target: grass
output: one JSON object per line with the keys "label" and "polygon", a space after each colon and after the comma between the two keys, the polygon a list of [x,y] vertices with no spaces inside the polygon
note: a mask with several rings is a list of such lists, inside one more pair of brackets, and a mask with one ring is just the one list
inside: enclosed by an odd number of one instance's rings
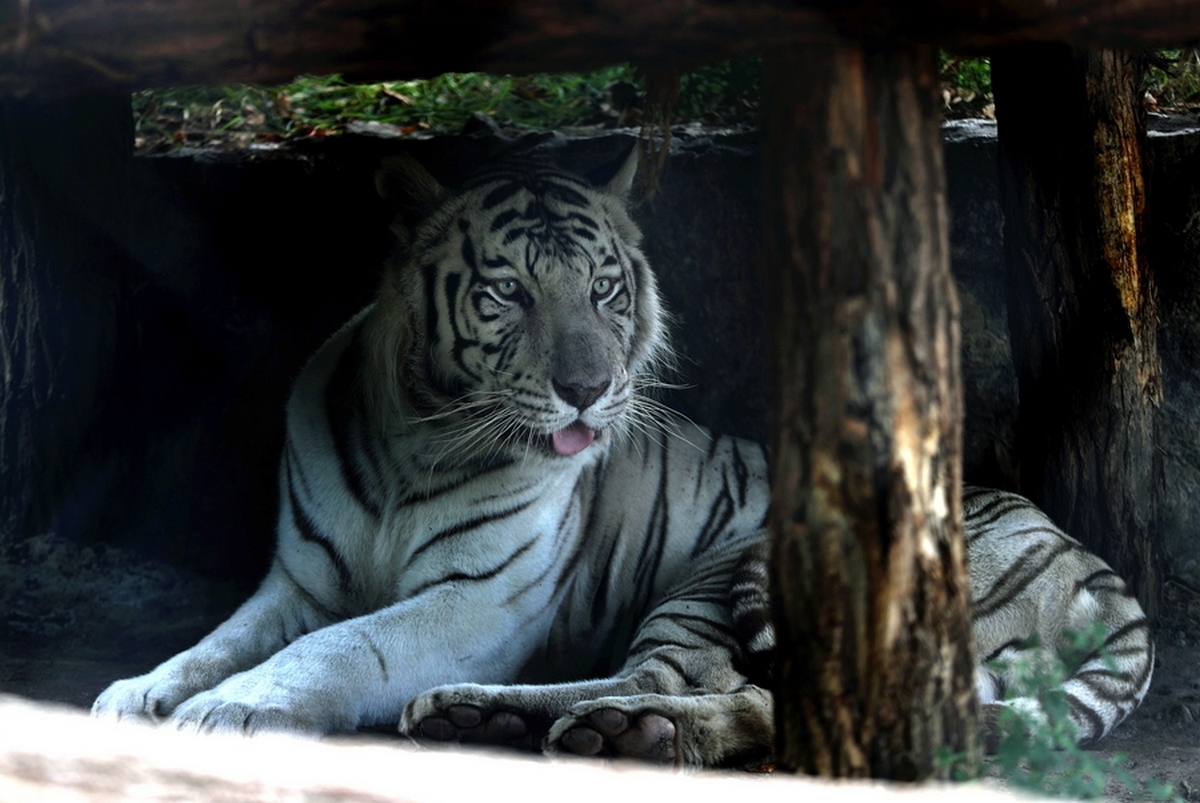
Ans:
{"label": "grass", "polygon": [[174,144],[229,139],[233,144],[338,134],[353,121],[371,121],[395,126],[404,133],[422,132],[443,133],[457,131],[476,111],[517,127],[568,127],[602,122],[605,87],[632,78],[632,68],[621,66],[582,75],[492,76],[478,73],[446,74],[430,80],[356,84],[348,83],[339,76],[303,77],[281,87],[235,86],[220,88],[193,87],[141,91],[132,96],[137,138]]}
{"label": "grass", "polygon": [[[453,73],[426,80],[352,85],[339,76],[303,77],[281,87],[232,86],[223,88],[197,87],[136,92],[133,98],[136,134],[142,147],[163,147],[190,142],[244,145],[256,141],[335,135],[355,120],[389,124],[405,134],[458,132],[473,114],[484,114],[505,126],[534,129],[639,125],[645,103],[645,83],[630,65],[620,65],[584,74],[547,74],[523,76]],[[672,113],[677,118],[715,122],[754,117],[758,99],[758,61],[753,59],[713,65],[682,76]]]}
{"label": "grass", "polygon": [[479,73],[446,74],[430,80],[361,85],[347,84],[337,76],[304,79],[283,89],[293,118],[309,124],[333,128],[350,120],[371,120],[419,130],[445,132],[459,129],[473,113],[481,113],[519,127],[537,127],[553,120],[554,127],[583,125],[596,117],[598,103],[606,85],[632,79],[632,70],[625,65],[582,75],[493,76]]}

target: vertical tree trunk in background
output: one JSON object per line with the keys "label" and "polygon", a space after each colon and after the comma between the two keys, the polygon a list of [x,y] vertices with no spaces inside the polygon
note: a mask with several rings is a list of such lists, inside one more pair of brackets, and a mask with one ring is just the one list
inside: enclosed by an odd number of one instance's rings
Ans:
{"label": "vertical tree trunk in background", "polygon": [[128,166],[132,148],[132,121],[127,94],[48,102],[31,99],[0,99],[0,545],[15,535],[44,531],[63,517],[86,516],[103,491],[71,486],[71,472],[96,452],[123,406],[101,387],[122,388],[113,366],[118,293],[112,272],[124,266],[128,202]]}
{"label": "vertical tree trunk in background", "polygon": [[857,43],[833,43],[778,52],[764,59],[764,278],[773,348],[769,367],[774,382],[772,503],[774,616],[778,640],[776,702],[779,767],[826,776],[917,780],[937,776],[939,749],[977,756],[974,656],[960,510],[960,425],[957,302],[948,263],[948,234],[934,50],[928,48],[867,50]]}
{"label": "vertical tree trunk in background", "polygon": [[1155,285],[1144,256],[1143,121],[1136,56],[1114,51],[1074,51],[1060,44],[1015,49],[992,60],[999,121],[1000,180],[1010,287],[1009,322],[1020,391],[1018,442],[1021,489],[1061,526],[1107,560],[1131,585],[1149,614],[1154,615],[1160,590],[1160,561],[1156,536],[1161,465],[1154,442],[1154,416],[1161,394]]}

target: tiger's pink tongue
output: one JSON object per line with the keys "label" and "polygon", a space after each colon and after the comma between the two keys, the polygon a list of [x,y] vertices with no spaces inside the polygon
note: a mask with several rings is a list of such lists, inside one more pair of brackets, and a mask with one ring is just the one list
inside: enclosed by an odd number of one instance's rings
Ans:
{"label": "tiger's pink tongue", "polygon": [[553,447],[558,454],[568,456],[576,454],[587,448],[595,440],[595,431],[578,420],[567,427],[552,434]]}

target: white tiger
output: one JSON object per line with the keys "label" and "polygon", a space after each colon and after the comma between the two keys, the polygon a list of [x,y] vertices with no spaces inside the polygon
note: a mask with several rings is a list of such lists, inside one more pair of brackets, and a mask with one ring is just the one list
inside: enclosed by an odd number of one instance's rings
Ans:
{"label": "white tiger", "polygon": [[[500,743],[584,755],[620,755],[692,765],[734,765],[766,759],[774,745],[771,694],[748,679],[758,652],[770,649],[770,631],[753,632],[750,600],[765,603],[765,586],[754,586],[754,545],[761,544],[768,497],[766,459],[759,445],[712,434],[668,414],[639,394],[668,351],[659,294],[625,205],[637,164],[633,155],[603,189],[541,164],[517,163],[493,166],[452,195],[410,159],[393,159],[379,175],[380,193],[398,202],[400,249],[387,268],[377,300],[330,339],[304,368],[288,404],[277,553],[268,575],[253,597],[203,641],[140,677],[115,682],[94,703],[95,714],[165,720],[188,730],[333,732],[398,721],[402,732],[429,738]],[[1022,582],[1037,554],[1023,550],[1006,498],[972,533],[973,583],[996,590],[996,612],[985,611],[977,626],[984,654],[1009,648],[1077,593],[1077,580],[1103,600],[1124,595],[1117,579],[1088,580],[1098,563]],[[1149,678],[1148,637],[1136,603],[1122,604],[1119,624],[1128,625],[1121,700],[1139,699]],[[1106,732],[1131,706],[1093,706]]]}
{"label": "white tiger", "polygon": [[539,745],[548,730],[550,750],[621,753],[706,765],[736,762],[759,747],[726,730],[705,695],[740,695],[755,703],[760,734],[770,732],[770,696],[733,668],[741,649],[729,621],[729,579],[745,544],[761,528],[767,503],[764,454],[758,445],[718,437],[662,413],[637,394],[667,350],[658,292],[624,203],[637,167],[633,157],[601,191],[579,178],[537,165],[498,166],[451,196],[412,161],[393,162],[380,181],[381,191],[408,204],[420,224],[400,227],[402,249],[387,271],[377,300],[324,345],[300,375],[288,406],[277,555],[258,592],[210,636],[144,676],[117,682],[99,696],[94,712],[172,720],[179,728],[327,732],[398,720],[406,733]]}

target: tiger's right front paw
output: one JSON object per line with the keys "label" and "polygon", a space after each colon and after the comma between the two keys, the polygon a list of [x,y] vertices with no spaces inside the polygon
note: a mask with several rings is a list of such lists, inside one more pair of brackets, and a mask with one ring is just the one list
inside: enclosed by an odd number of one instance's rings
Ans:
{"label": "tiger's right front paw", "polygon": [[141,676],[116,681],[99,695],[92,706],[93,716],[161,722],[170,716],[177,706],[190,697],[195,690],[168,675],[156,671]]}

